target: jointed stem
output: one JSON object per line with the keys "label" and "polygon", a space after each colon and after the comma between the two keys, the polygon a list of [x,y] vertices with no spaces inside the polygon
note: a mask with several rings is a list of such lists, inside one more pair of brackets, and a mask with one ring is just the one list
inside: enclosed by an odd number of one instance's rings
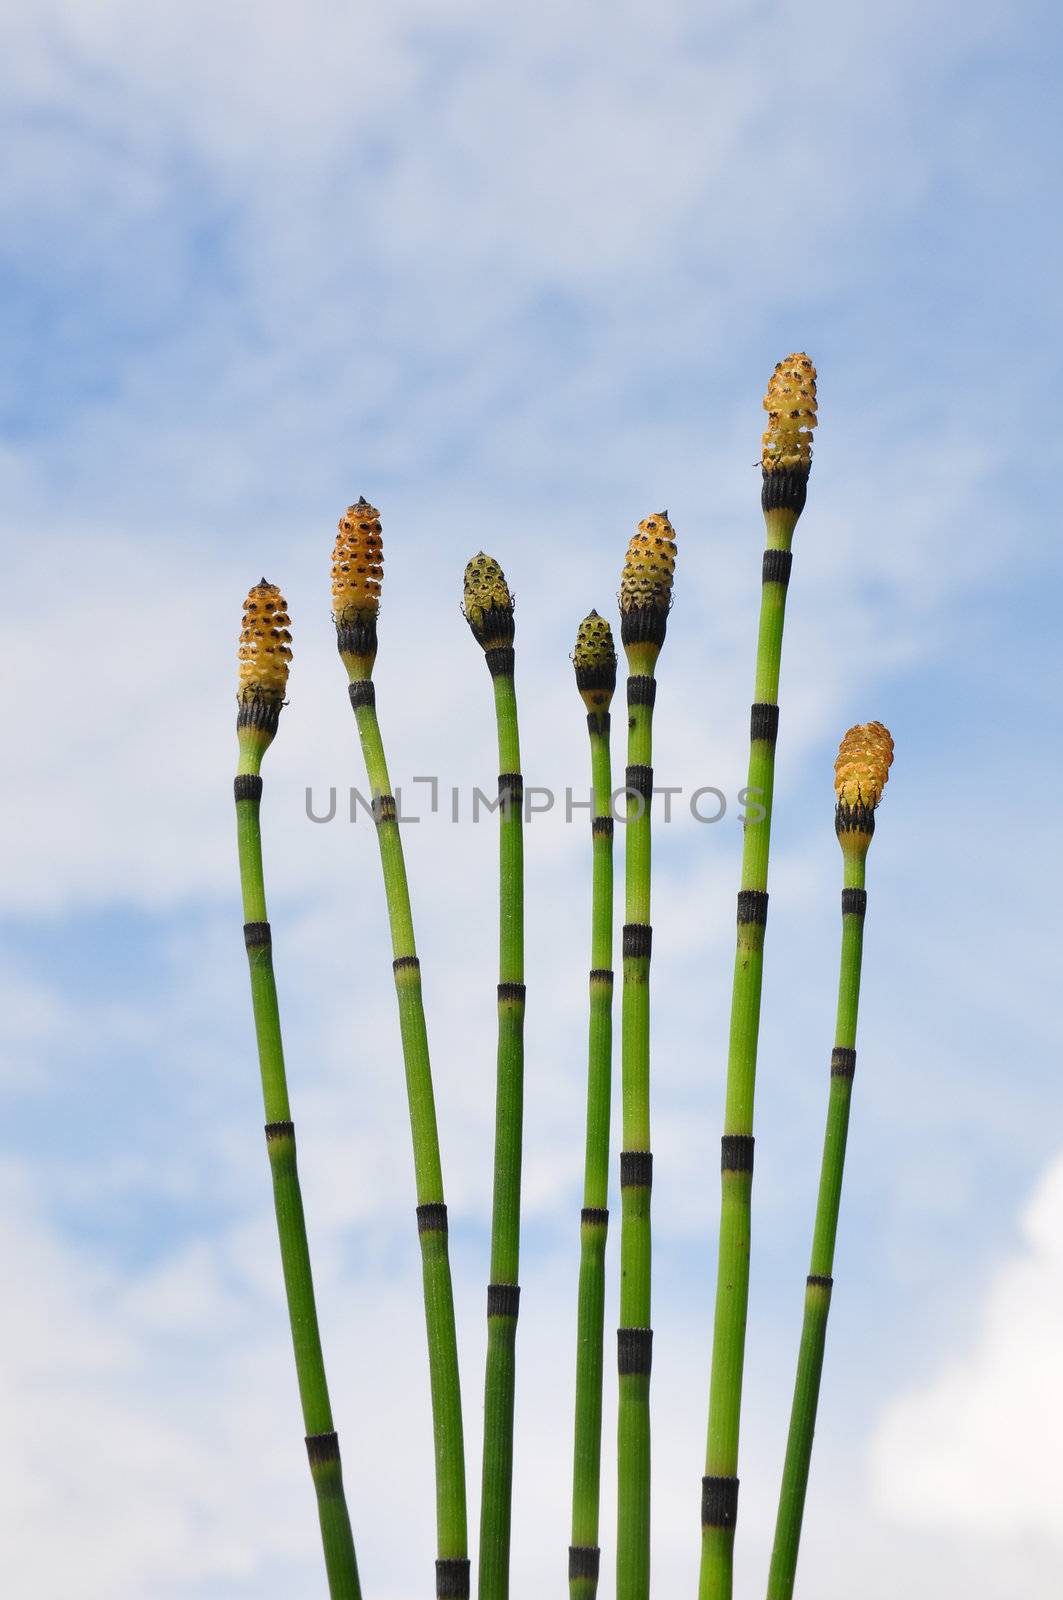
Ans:
{"label": "jointed stem", "polygon": [[769,1600],[790,1600],[793,1590],[822,1371],[853,1080],[863,938],[865,848],[845,850],[845,890],[858,892],[843,895],[843,922],[837,1017],[821,1172],[796,1378],[767,1593]]}
{"label": "jointed stem", "polygon": [[650,1578],[650,1481],[651,1253],[650,1205],[652,1166],[650,1135],[649,974],[652,931],[650,925],[652,750],[652,725],[657,647],[644,645],[629,646],[627,808],[625,843],[625,921],[623,941],[622,1039],[621,1274],[619,1334],[617,1600],[648,1600]]}
{"label": "jointed stem", "polygon": [[344,1494],[338,1442],[334,1429],[319,1332],[307,1236],[297,1165],[294,1127],[291,1121],[264,886],[259,809],[261,792],[260,766],[264,745],[254,738],[242,738],[236,795],[238,846],[247,950],[266,1119],[266,1134],[285,1287],[308,1454],[316,1495],[329,1590],[332,1600],[360,1600],[359,1580],[349,1517]]}
{"label": "jointed stem", "polygon": [[512,665],[506,670],[492,672],[498,733],[500,904],[497,1073],[492,1233],[488,1317],[478,1590],[481,1600],[505,1600],[509,1587],[516,1328],[519,1303],[519,1256],[524,1054],[523,806],[517,712]]}
{"label": "jointed stem", "polygon": [[464,1448],[457,1346],[438,1133],[420,975],[402,844],[376,710],[371,658],[343,654],[351,681],[351,695],[373,800],[392,941],[394,971],[412,1134],[434,1430],[437,1516],[437,1593],[456,1596],[468,1594],[468,1555]]}
{"label": "jointed stem", "polygon": [[748,774],[749,804],[764,807],[763,820],[745,823],[732,1003],[721,1167],[722,1197],[707,1448],[702,1507],[702,1551],[699,1600],[731,1600],[740,1416],[748,1299],[753,1151],[753,1112],[760,1011],[781,654],[791,544],[797,514],[775,509],[765,514],[767,530]]}
{"label": "jointed stem", "polygon": [[612,1038],[612,967],[613,839],[609,714],[591,712],[588,718],[593,786],[593,819],[592,922],[586,1142],[577,1325],[577,1354],[571,1544],[569,1562],[570,1600],[594,1600],[597,1593],[602,1409],[605,1255],[608,1226],[608,1182]]}

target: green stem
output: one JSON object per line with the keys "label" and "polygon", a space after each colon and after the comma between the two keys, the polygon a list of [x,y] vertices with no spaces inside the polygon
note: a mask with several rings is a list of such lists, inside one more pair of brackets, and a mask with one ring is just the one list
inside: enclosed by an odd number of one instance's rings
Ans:
{"label": "green stem", "polygon": [[437,1123],[420,973],[403,848],[376,709],[371,658],[346,654],[342,654],[351,682],[351,695],[373,803],[392,941],[394,971],[412,1136],[434,1434],[437,1526],[437,1593],[451,1595],[468,1594],[468,1555],[465,1471],[461,1397],[448,1237]]}
{"label": "green stem", "polygon": [[[767,543],[759,627],[748,778],[750,820],[745,823],[732,999],[721,1168],[721,1213],[705,1474],[702,1502],[702,1551],[698,1600],[731,1600],[733,1581],[733,1549],[738,1490],[737,1467],[749,1280],[754,1094],[759,1030],[780,670],[790,551],[797,513],[775,510],[766,513]],[[754,821],[756,805],[763,807],[763,818]]]}
{"label": "green stem", "polygon": [[612,970],[613,832],[609,713],[591,712],[588,717],[593,791],[592,855],[592,921],[585,1174],[580,1233],[572,1514],[569,1571],[570,1600],[595,1600],[598,1586],[604,1318],[611,1084],[613,975]]}
{"label": "green stem", "polygon": [[833,1281],[832,1277],[852,1091],[863,940],[865,844],[862,850],[846,850],[844,888],[859,892],[843,898],[842,936],[837,1016],[823,1154],[798,1363],[767,1592],[768,1600],[792,1600],[817,1410]]}
{"label": "green stem", "polygon": [[266,1135],[285,1288],[308,1455],[315,1492],[330,1596],[334,1600],[360,1600],[360,1587],[350,1521],[344,1493],[338,1440],[334,1428],[318,1324],[307,1235],[297,1164],[294,1126],[291,1120],[264,885],[260,821],[261,780],[259,776],[264,745],[260,739],[241,737],[236,800],[238,847],[246,943],[266,1121]]}
{"label": "green stem", "polygon": [[657,647],[629,646],[626,832],[625,837],[625,922],[623,938],[622,1043],[621,1272],[619,1327],[617,1600],[648,1600],[650,1576],[650,1491],[651,1245],[650,1210],[651,1183],[649,1010],[651,843],[652,727]]}
{"label": "green stem", "polygon": [[478,1589],[480,1600],[505,1600],[509,1589],[515,1371],[515,1341],[519,1303],[519,1261],[524,1055],[524,925],[523,807],[516,697],[511,670],[493,673],[498,742],[500,818],[499,835],[500,895],[498,1028],[491,1265],[489,1286]]}

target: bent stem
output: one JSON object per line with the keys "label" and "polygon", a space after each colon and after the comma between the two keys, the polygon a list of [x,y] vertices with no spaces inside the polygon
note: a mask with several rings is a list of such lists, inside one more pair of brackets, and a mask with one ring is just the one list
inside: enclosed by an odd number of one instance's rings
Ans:
{"label": "bent stem", "polygon": [[306,1228],[298,1171],[294,1126],[291,1119],[264,885],[260,823],[262,738],[241,729],[239,770],[235,783],[238,847],[245,933],[266,1120],[266,1140],[272,1180],[280,1250],[309,1462],[315,1490],[330,1600],[361,1600],[354,1544],[344,1491],[338,1439],[334,1428],[320,1338]]}

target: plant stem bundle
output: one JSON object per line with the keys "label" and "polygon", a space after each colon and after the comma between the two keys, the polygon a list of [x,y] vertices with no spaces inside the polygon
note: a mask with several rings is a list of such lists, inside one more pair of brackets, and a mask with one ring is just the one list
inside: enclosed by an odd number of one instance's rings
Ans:
{"label": "plant stem bundle", "polygon": [[494,690],[498,744],[499,854],[500,907],[496,1108],[490,1279],[487,1292],[487,1338],[478,1583],[479,1600],[504,1600],[509,1594],[516,1330],[519,1307],[519,1264],[524,1062],[524,907],[523,794],[514,675],[514,611],[512,597],[499,564],[481,552],[467,564],[464,583],[464,611],[474,636],[483,649]]}
{"label": "plant stem bundle", "polygon": [[836,767],[836,830],[843,853],[842,936],[837,1013],[823,1154],[794,1393],[767,1592],[768,1600],[792,1600],[814,1433],[833,1280],[833,1267],[856,1055],[856,1039],[866,902],[865,863],[875,824],[874,813],[886,783],[893,756],[893,739],[880,723],[851,727],[842,742]]}
{"label": "plant stem bundle", "polygon": [[592,914],[585,1170],[580,1236],[571,1540],[569,1551],[569,1600],[596,1600],[600,1564],[599,1533],[605,1277],[605,1254],[607,1238],[612,1041],[612,1003],[613,820],[610,744],[610,707],[616,684],[617,659],[609,624],[594,611],[579,626],[573,658],[577,687],[587,709],[592,781]]}
{"label": "plant stem bundle", "polygon": [[264,885],[260,823],[261,761],[276,733],[286,686],[291,652],[286,603],[279,590],[264,579],[247,595],[239,651],[238,767],[234,785],[244,924],[266,1120],[265,1132],[271,1172],[282,1265],[309,1462],[314,1486],[331,1600],[360,1600],[359,1578],[322,1353],[287,1084]]}
{"label": "plant stem bundle", "polygon": [[437,1531],[436,1592],[440,1600],[466,1600],[470,1589],[462,1412],[447,1226],[435,1105],[420,975],[402,843],[378,719],[372,675],[377,649],[377,623],[382,573],[382,538],[378,511],[362,499],[341,517],[332,566],[333,608],[338,647],[350,681],[350,692],[371,791],[393,947],[393,965],[411,1123],[435,1444]]}
{"label": "plant stem bundle", "polygon": [[652,930],[650,922],[652,759],[652,721],[656,690],[655,667],[665,636],[672,595],[676,546],[666,511],[642,520],[629,545],[620,587],[621,635],[628,663],[628,734],[626,780],[625,919],[623,930],[622,1053],[621,1242],[620,1326],[618,1330],[618,1457],[617,1600],[648,1600],[650,1578],[650,1379],[652,1355],[650,1198],[651,1194],[649,983]]}
{"label": "plant stem bundle", "polygon": [[738,1495],[738,1448],[748,1299],[753,1157],[753,1116],[765,926],[782,640],[793,533],[804,505],[811,460],[811,430],[817,425],[815,371],[808,357],[797,353],[776,366],[764,403],[770,422],[764,435],[762,504],[767,535],[765,551],[747,787],[749,800],[763,807],[763,819],[745,822],[730,1026],[724,1128],[721,1150],[721,1213],[705,1474],[702,1486],[702,1547],[699,1600],[731,1600],[733,1581],[733,1551]]}

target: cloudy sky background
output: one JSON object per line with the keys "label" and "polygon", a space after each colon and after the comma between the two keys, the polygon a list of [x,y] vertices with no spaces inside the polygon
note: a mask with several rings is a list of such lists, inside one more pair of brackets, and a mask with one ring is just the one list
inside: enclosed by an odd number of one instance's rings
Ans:
{"label": "cloudy sky background", "polygon": [[[833,1022],[840,860],[832,831],[831,761],[846,726],[876,716],[893,727],[899,751],[873,852],[859,1067],[824,1390],[799,1583],[819,1600],[1058,1595],[1063,1564],[1063,1124],[1052,820],[1041,804],[1058,790],[1056,635],[1060,228],[1052,70],[1062,30],[1048,5],[635,3],[504,10],[473,0],[364,5],[6,3],[1,7],[0,514],[7,577],[4,946],[0,1515],[10,1592],[43,1600],[264,1600],[323,1592],[262,1143],[232,835],[234,645],[243,593],[263,572],[286,588],[297,637],[290,706],[266,768],[265,826],[271,913],[326,1351],[366,1594],[384,1600],[432,1592],[431,1446],[406,1114],[375,842],[365,822],[308,823],[303,791],[360,783],[363,772],[328,616],[327,565],[337,515],[360,492],[383,508],[388,572],[377,690],[395,778],[492,787],[496,764],[489,682],[458,610],[462,564],[481,546],[500,556],[516,592],[525,781],[585,784],[585,728],[567,657],[579,617],[612,607],[625,541],[638,517],[667,505],[680,539],[677,595],[657,700],[657,781],[736,792],[743,782],[761,546],[757,461],[764,383],[777,358],[803,347],[820,367],[821,428],[791,584],[758,1107],[758,1159],[737,1594],[763,1593],[801,1307]],[[655,1592],[694,1593],[718,1200],[718,1146],[740,833],[733,806],[715,827],[682,813],[658,832],[655,890]],[[529,828],[528,1075],[514,1563],[515,1598],[564,1586],[584,1065],[588,834],[553,814]],[[438,816],[407,829],[450,1203],[475,1527],[493,1104],[495,830]],[[604,1571],[612,1570],[612,1465],[604,1489]]]}

